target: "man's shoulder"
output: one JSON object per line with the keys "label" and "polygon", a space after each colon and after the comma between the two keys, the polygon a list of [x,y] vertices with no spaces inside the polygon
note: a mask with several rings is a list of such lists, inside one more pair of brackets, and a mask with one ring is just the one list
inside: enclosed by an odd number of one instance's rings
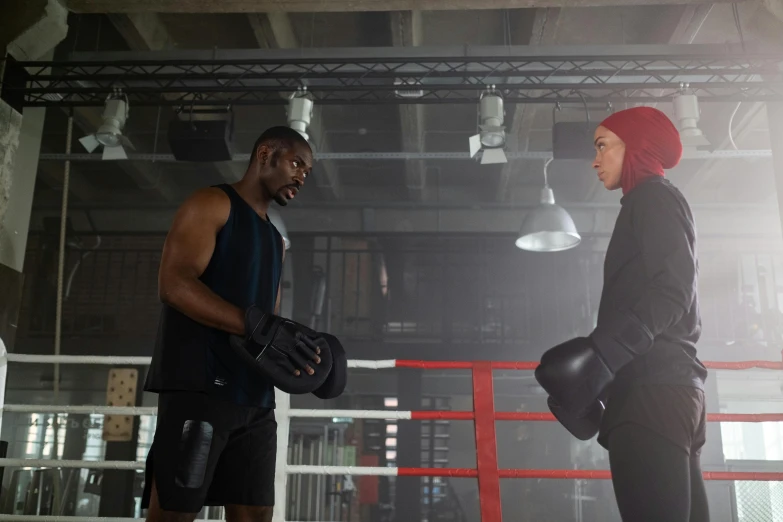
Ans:
{"label": "man's shoulder", "polygon": [[175,224],[196,226],[200,227],[213,225],[218,228],[223,226],[229,218],[231,210],[231,201],[228,195],[218,187],[206,187],[191,193],[180,205],[175,216],[173,228],[178,228]]}
{"label": "man's shoulder", "polygon": [[185,203],[191,202],[203,205],[208,205],[212,204],[217,205],[226,204],[230,204],[230,200],[229,196],[225,190],[219,186],[210,186],[201,188],[192,193],[186,200]]}
{"label": "man's shoulder", "polygon": [[199,189],[189,195],[180,206],[181,211],[188,212],[196,212],[208,215],[224,215],[230,210],[231,204],[230,198],[226,192],[217,186],[212,186]]}

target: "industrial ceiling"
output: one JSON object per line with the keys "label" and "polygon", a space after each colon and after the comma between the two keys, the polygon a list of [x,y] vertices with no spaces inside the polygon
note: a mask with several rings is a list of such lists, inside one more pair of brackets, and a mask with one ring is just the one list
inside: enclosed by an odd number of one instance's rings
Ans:
{"label": "industrial ceiling", "polygon": [[[672,115],[671,98],[682,80],[696,85],[702,111],[699,125],[717,153],[692,155],[669,175],[702,215],[709,216],[706,236],[728,230],[721,219],[729,209],[744,209],[748,219],[775,212],[775,185],[769,155],[753,153],[770,149],[764,101],[783,94],[779,83],[768,80],[777,49],[783,49],[783,21],[776,19],[774,1],[744,3],[567,1],[532,2],[459,0],[455,2],[423,1],[162,1],[68,0],[70,31],[53,56],[56,63],[72,62],[70,71],[52,69],[49,74],[78,74],[93,81],[91,89],[60,92],[59,107],[48,107],[35,203],[37,216],[59,209],[67,115],[74,114],[76,139],[94,132],[101,122],[100,75],[118,71],[85,67],[88,60],[136,61],[118,80],[128,89],[131,107],[125,132],[139,153],[126,161],[73,161],[70,184],[72,209],[92,209],[104,229],[164,231],[177,204],[200,186],[239,179],[254,141],[267,126],[286,124],[285,97],[308,79],[316,109],[308,132],[320,156],[313,179],[283,215],[292,231],[510,232],[521,222],[520,210],[537,202],[546,158],[551,155],[553,121],[585,121],[585,105],[593,123],[614,110],[642,103],[653,104]],[[169,122],[188,113],[187,100],[194,106],[230,105],[234,123],[233,142],[236,162],[202,163],[158,160],[171,153],[166,137]],[[603,191],[588,161],[561,160],[551,163],[548,179],[560,204],[577,212],[577,225],[599,233],[608,230],[620,195]],[[478,98],[488,84],[497,84],[506,97],[507,164],[483,165],[468,156],[468,138],[477,132]],[[422,88],[422,97],[399,97],[393,81],[402,78],[404,87]],[[160,82],[168,72],[181,79],[184,66],[192,84]],[[213,60],[213,67],[188,68],[188,60]],[[131,93],[134,81],[155,86],[151,91]],[[714,72],[718,56],[735,68]],[[213,93],[194,104],[195,88]],[[168,70],[155,67],[155,61],[169,60]],[[38,100],[45,105],[48,92],[40,91]],[[86,153],[74,140],[73,153]],[[215,65],[235,61],[233,68]]]}

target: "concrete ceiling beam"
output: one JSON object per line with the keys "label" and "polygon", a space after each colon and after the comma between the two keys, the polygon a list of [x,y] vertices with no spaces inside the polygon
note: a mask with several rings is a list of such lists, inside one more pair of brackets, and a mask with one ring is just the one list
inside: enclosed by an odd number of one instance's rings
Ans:
{"label": "concrete ceiling beam", "polygon": [[38,60],[51,51],[67,36],[68,28],[67,20],[68,12],[57,0],[4,0],[0,17],[0,51],[7,48],[8,53],[18,60]]}
{"label": "concrete ceiling beam", "polygon": [[[395,47],[416,47],[423,45],[423,35],[422,16],[420,11],[396,11],[390,13],[390,24],[392,43]],[[416,104],[404,104],[399,106],[399,111],[402,147],[404,152],[424,152],[424,106]],[[409,194],[413,200],[420,201],[425,200],[426,190],[426,168],[424,160],[414,160],[405,161],[405,181]]]}
{"label": "concrete ceiling beam", "polygon": [[[258,14],[252,13],[248,14],[248,20],[260,48],[273,49],[299,49],[299,42],[293,26],[287,13],[281,12],[268,12],[270,13]],[[342,192],[337,164],[331,160],[323,160],[314,165],[314,171],[318,174],[314,178],[316,186],[331,199],[338,199],[342,198]],[[316,104],[313,113],[312,121],[307,131],[311,142],[315,147],[317,151],[324,152],[329,150],[328,140],[322,126],[322,108]],[[225,177],[226,173],[233,175],[237,173],[235,168],[228,166],[219,166],[218,171]]]}
{"label": "concrete ceiling beam", "polygon": [[[507,128],[507,143],[509,151],[528,151],[530,136],[537,109],[535,104],[517,104],[512,109],[511,121]],[[558,8],[538,8],[536,12],[529,38],[527,43],[532,46],[550,45],[555,43],[561,12]],[[498,180],[496,192],[496,200],[501,201],[506,199],[509,193],[508,186],[513,175],[520,172],[520,162],[511,160],[503,166]]]}
{"label": "concrete ceiling beam", "polygon": [[[136,0],[132,2],[125,0],[66,0],[66,4],[71,11],[86,13],[128,13],[151,12],[192,13],[259,13],[282,12],[350,12],[396,11],[479,10],[533,8],[551,8],[607,6],[684,5],[714,3],[714,0],[454,0],[447,2],[440,0],[330,0],[326,3],[322,0],[288,0],[284,2],[277,0]],[[722,3],[728,3],[732,0],[721,0]]]}
{"label": "concrete ceiling beam", "polygon": [[153,12],[144,12],[142,13],[130,13],[126,15],[118,14],[108,14],[109,19],[128,44],[131,49],[138,50],[162,50],[174,48],[174,41],[164,23],[158,14]]}

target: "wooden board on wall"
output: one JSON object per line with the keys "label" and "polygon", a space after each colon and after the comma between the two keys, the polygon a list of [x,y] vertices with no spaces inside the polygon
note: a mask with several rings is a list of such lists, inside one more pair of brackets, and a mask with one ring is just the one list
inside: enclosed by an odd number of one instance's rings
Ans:
{"label": "wooden board on wall", "polygon": [[[112,406],[131,407],[136,406],[138,375],[138,369],[111,369],[108,376],[107,393],[107,405]],[[133,427],[134,415],[106,415],[103,427],[103,441],[124,442],[131,441],[133,437]]]}

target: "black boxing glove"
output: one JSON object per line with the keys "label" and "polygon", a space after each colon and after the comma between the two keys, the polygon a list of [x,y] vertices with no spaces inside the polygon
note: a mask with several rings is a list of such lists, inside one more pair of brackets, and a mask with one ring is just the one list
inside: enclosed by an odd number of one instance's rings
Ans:
{"label": "black boxing glove", "polygon": [[551,412],[560,423],[576,438],[580,440],[585,441],[592,439],[598,433],[604,409],[603,403],[597,400],[593,404],[583,415],[579,416],[570,413],[564,410],[552,397],[548,397],[547,403]]}
{"label": "black boxing glove", "polygon": [[[322,386],[327,379],[333,364],[331,352],[327,343],[317,332],[301,324],[264,311],[252,305],[245,313],[245,335],[241,337],[234,335],[230,336],[230,346],[245,362],[276,387],[287,393],[296,394],[310,393]],[[314,370],[311,374],[308,369]]]}
{"label": "black boxing glove", "polygon": [[582,337],[576,338],[561,344],[549,350],[542,356],[541,363],[535,372],[536,379],[561,408],[578,418],[584,417],[595,402],[605,391],[618,371],[636,357],[646,354],[653,347],[654,337],[647,327],[630,311],[610,313],[596,328],[588,338]]}
{"label": "black boxing glove", "polygon": [[333,335],[325,333],[319,333],[327,343],[333,359],[333,364],[325,383],[312,393],[317,397],[323,399],[333,399],[339,397],[345,390],[347,383],[347,375],[348,371],[347,358],[343,347],[339,340]]}
{"label": "black boxing glove", "polygon": [[614,375],[600,357],[591,339],[583,337],[578,337],[565,342],[550,349],[542,356],[540,364],[535,371],[536,380],[560,408],[576,418],[584,417],[589,414],[595,403],[613,380]]}

